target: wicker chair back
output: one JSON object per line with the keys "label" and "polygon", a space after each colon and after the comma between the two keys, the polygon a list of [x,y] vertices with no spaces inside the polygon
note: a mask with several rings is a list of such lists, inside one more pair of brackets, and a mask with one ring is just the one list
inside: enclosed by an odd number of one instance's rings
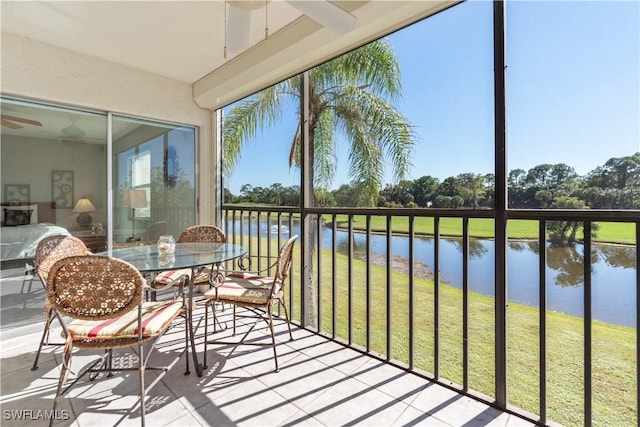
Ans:
{"label": "wicker chair back", "polygon": [[127,262],[116,258],[87,255],[68,257],[60,260],[53,265],[47,280],[47,295],[52,305],[58,312],[76,319],[89,320],[102,320],[114,318],[134,309],[142,302],[145,280],[139,271],[133,266]]}
{"label": "wicker chair back", "polygon": [[35,256],[36,271],[41,280],[45,283],[49,272],[52,266],[59,260],[66,257],[80,255],[88,255],[90,252],[81,240],[75,237],[67,235],[56,235],[44,238],[38,245],[36,249]]}
{"label": "wicker chair back", "polygon": [[187,228],[181,233],[178,239],[177,243],[226,243],[226,238],[225,233],[218,227],[211,225],[195,225]]}

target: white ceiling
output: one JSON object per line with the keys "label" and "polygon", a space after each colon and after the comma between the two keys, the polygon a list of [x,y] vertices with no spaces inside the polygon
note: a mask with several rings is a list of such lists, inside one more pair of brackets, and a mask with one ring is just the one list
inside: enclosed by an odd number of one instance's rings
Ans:
{"label": "white ceiling", "polygon": [[[230,51],[226,61],[223,55],[225,40],[224,23],[225,1],[203,1],[1,1],[2,19],[1,24],[2,31],[11,33],[77,52],[147,71],[181,81],[192,83],[219,67],[235,55]],[[284,1],[272,1],[268,6],[270,32],[274,33],[285,24],[302,14]],[[252,28],[249,42],[257,43],[264,35],[264,8],[251,11]]]}
{"label": "white ceiling", "polygon": [[[224,58],[225,34],[225,15],[232,7],[221,0],[197,1],[14,1],[0,0],[2,31],[174,79],[194,85],[194,101],[203,108],[215,109],[393,31],[437,12],[457,2],[450,0],[332,0],[333,4],[357,17],[356,29],[346,34],[336,34],[300,12],[286,0],[269,0],[266,8],[256,1],[258,8],[250,12],[251,20],[249,42],[251,47],[241,53],[228,52],[228,58]],[[265,42],[265,11],[268,15],[269,40]],[[227,28],[227,36],[238,28]]]}

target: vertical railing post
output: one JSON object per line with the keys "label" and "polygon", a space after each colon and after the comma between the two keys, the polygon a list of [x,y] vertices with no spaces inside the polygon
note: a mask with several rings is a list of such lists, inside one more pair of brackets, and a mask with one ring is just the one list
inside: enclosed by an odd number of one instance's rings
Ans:
{"label": "vertical railing post", "polygon": [[434,353],[434,375],[435,379],[440,379],[440,294],[440,218],[436,216],[434,219],[434,282],[434,345],[433,349]]}
{"label": "vertical railing post", "polygon": [[415,256],[414,252],[415,230],[414,232],[415,217],[412,215],[408,217],[409,225],[408,223],[409,229],[409,279],[409,310],[408,314],[409,320],[409,336],[408,340],[409,366],[410,371],[414,369],[415,349],[415,325],[414,321],[415,315],[415,292],[414,269]]}
{"label": "vertical railing post", "polygon": [[392,344],[393,346],[392,337],[392,329],[393,331],[392,318],[393,315],[392,310],[392,261],[392,216],[387,214],[386,221],[386,301],[386,360],[389,361],[393,359]]}
{"label": "vertical railing post", "polygon": [[313,150],[313,141],[310,141],[309,123],[310,119],[309,102],[310,98],[309,87],[309,71],[301,73],[300,86],[300,96],[301,138],[302,156],[301,179],[301,247],[301,291],[300,295],[301,301],[300,305],[302,326],[315,328],[318,326],[315,318],[313,284],[312,270],[313,266],[313,259],[314,229],[312,225],[312,215],[307,213],[307,209],[313,206],[314,199],[312,178],[313,172],[313,165],[311,161],[311,150]]}
{"label": "vertical railing post", "polygon": [[354,229],[353,224],[354,218],[353,214],[349,214],[348,219],[348,232],[347,255],[347,308],[348,330],[348,344],[353,346],[353,331],[354,315],[353,311],[354,307],[353,300],[353,289],[354,285],[353,272],[354,248],[353,246],[354,238]]}
{"label": "vertical railing post", "polygon": [[[640,359],[640,316],[636,315],[636,365],[635,369],[636,375],[636,422],[640,421],[638,418],[640,418],[640,371],[639,367]],[[635,263],[636,275],[636,310],[640,310],[640,231],[640,221],[635,222],[635,247],[636,259]]]}
{"label": "vertical railing post", "polygon": [[317,240],[316,249],[317,247],[316,256],[316,262],[317,268],[316,272],[317,284],[317,294],[316,303],[317,313],[316,320],[317,318],[318,331],[321,331],[322,327],[323,314],[322,309],[323,305],[322,300],[321,277],[323,265],[322,260],[322,230],[323,218],[321,214],[316,215],[316,232]]}
{"label": "vertical railing post", "polygon": [[546,247],[546,221],[542,219],[539,223],[539,245],[540,249],[539,254],[539,375],[540,393],[539,397],[540,401],[539,410],[541,422],[546,424],[547,420],[547,302],[546,279],[547,252]]}
{"label": "vertical railing post", "polygon": [[465,392],[469,390],[469,295],[470,291],[469,276],[469,218],[465,216],[463,219],[462,239],[463,267],[462,277],[463,281],[462,288],[463,286],[462,304],[463,308],[462,319],[462,332],[463,338],[462,342],[463,368],[462,379],[463,385],[463,389]]}
{"label": "vertical railing post", "polygon": [[505,47],[505,12],[503,0],[494,0],[493,6],[494,72],[494,102],[495,174],[495,257],[495,391],[496,404],[500,408],[506,408],[507,402],[507,303],[507,265],[506,261],[507,247],[507,171],[506,108],[506,70]]}
{"label": "vertical railing post", "polygon": [[592,342],[592,293],[591,254],[592,250],[591,243],[592,225],[591,221],[585,221],[583,225],[584,243],[583,247],[584,301],[584,396],[584,427],[590,427],[592,424]]}
{"label": "vertical railing post", "polygon": [[332,302],[331,306],[332,316],[332,321],[331,336],[335,339],[337,335],[337,264],[337,215],[333,213],[332,218],[332,226],[331,228],[332,240],[331,244],[332,248],[332,278],[331,282],[332,290]]}
{"label": "vertical railing post", "polygon": [[365,275],[366,279],[366,322],[366,348],[367,352],[371,351],[371,334],[372,330],[371,326],[372,320],[372,288],[371,284],[372,280],[371,271],[371,228],[371,215],[366,215],[366,252],[365,259],[366,267],[365,265],[366,273]]}

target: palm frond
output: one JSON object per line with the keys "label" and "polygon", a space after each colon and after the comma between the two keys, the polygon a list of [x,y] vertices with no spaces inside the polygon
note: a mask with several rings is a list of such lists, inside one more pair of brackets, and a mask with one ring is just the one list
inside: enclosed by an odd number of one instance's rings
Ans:
{"label": "palm frond", "polygon": [[[335,133],[342,133],[349,142],[349,169],[352,178],[373,202],[383,182],[385,158],[390,158],[393,171],[394,180],[399,181],[405,178],[411,166],[411,155],[415,137],[412,126],[394,106],[401,96],[401,82],[399,65],[388,40],[381,39],[310,70],[309,75],[310,114],[309,123],[310,135],[313,140],[313,168],[311,172],[315,188],[328,188],[335,176],[337,166]],[[283,99],[299,100],[302,78],[298,75],[265,90],[239,103],[231,109],[224,122],[223,164],[226,173],[230,173],[239,159],[244,145],[256,136],[257,129],[269,125],[276,124],[282,112]],[[293,136],[289,153],[289,166],[301,166],[301,136],[299,125]]]}
{"label": "palm frond", "polygon": [[243,146],[250,140],[254,138],[258,130],[277,123],[282,116],[283,91],[286,87],[285,83],[266,89],[234,105],[224,118],[223,127],[223,166],[226,173],[231,174],[241,156]]}
{"label": "palm frond", "polygon": [[345,87],[366,85],[372,93],[383,97],[393,103],[400,99],[402,89],[400,67],[391,45],[387,39],[380,39],[319,66],[313,69],[310,74],[313,85],[321,91],[329,91]]}
{"label": "palm frond", "polygon": [[[336,109],[336,113],[340,120],[340,126],[345,132],[348,138],[358,138],[359,133],[367,134],[370,143],[376,146],[380,161],[375,161],[366,156],[361,159],[356,159],[357,155],[363,155],[362,151],[355,153],[351,171],[354,175],[354,179],[358,180],[363,177],[371,174],[367,171],[358,171],[365,166],[367,161],[372,162],[368,169],[375,170],[379,179],[377,184],[382,184],[383,170],[371,169],[384,163],[384,155],[391,157],[395,182],[405,178],[411,167],[411,155],[414,145],[415,136],[411,125],[406,118],[389,104],[375,95],[363,90],[354,89],[349,95],[342,98],[340,104]],[[370,149],[370,153],[375,152]]]}

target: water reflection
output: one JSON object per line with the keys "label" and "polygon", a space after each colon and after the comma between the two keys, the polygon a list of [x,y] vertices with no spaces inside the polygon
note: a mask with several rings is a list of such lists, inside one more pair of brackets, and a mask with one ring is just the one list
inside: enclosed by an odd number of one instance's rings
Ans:
{"label": "water reflection", "polygon": [[508,246],[510,250],[518,252],[529,251],[539,255],[539,246],[538,241],[509,241]]}
{"label": "water reflection", "polygon": [[[469,258],[481,258],[488,254],[490,251],[485,243],[489,241],[477,239],[470,238],[468,247],[469,253]],[[463,242],[462,238],[447,238],[462,254],[463,246]]]}
{"label": "water reflection", "polygon": [[619,267],[627,269],[636,269],[636,253],[635,248],[626,246],[612,245],[605,245],[597,247],[597,252],[610,267]]}
{"label": "water reflection", "polygon": [[[578,246],[559,247],[555,246],[547,247],[547,266],[557,273],[554,278],[554,284],[561,286],[579,286],[583,284],[584,280],[583,251],[577,251]],[[592,265],[597,259],[597,255],[592,250],[591,259]]]}
{"label": "water reflection", "polygon": [[[626,326],[635,327],[637,318],[635,275],[635,247],[603,244],[593,244],[590,260],[592,267],[592,311],[594,319]],[[553,247],[547,245],[546,293],[548,309],[581,317],[584,313],[583,300],[584,269],[583,264],[583,246],[565,247]],[[524,241],[509,241],[507,248],[507,279],[509,301],[538,307],[540,290],[539,265],[540,246],[537,240]],[[493,297],[495,293],[495,244],[493,240],[470,238],[469,243],[469,279],[471,291]],[[461,289],[463,282],[462,238],[441,238],[439,248],[440,263],[439,268],[441,282]],[[432,237],[419,237],[414,240],[414,271],[421,277],[430,276],[429,271],[434,271],[434,243]],[[386,266],[387,238],[385,234],[372,234],[370,238],[372,262]],[[405,236],[391,236],[390,253],[393,261],[409,258],[409,238]],[[354,258],[365,259],[367,239],[366,234],[354,233],[351,238]],[[336,246],[339,253],[348,254],[349,237],[346,231],[336,230]],[[321,242],[323,248],[332,250],[332,229],[323,228]],[[299,225],[295,223],[291,233],[299,233]],[[244,233],[248,233],[248,224],[244,222]],[[239,222],[236,222],[236,232],[240,230]],[[254,222],[254,236],[258,225]]]}

